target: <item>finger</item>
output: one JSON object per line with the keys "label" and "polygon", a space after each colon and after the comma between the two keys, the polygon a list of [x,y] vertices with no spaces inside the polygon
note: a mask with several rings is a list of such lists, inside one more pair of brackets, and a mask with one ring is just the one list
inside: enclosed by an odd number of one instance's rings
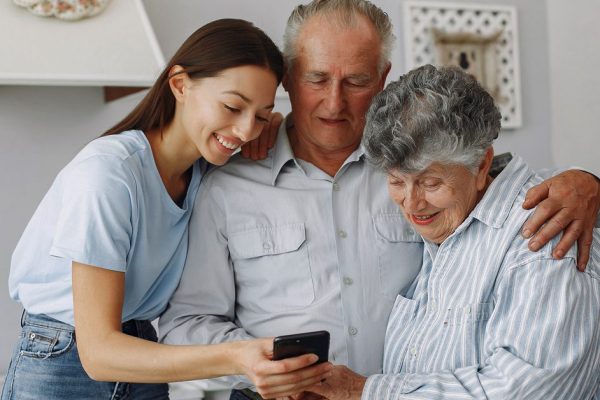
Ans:
{"label": "finger", "polygon": [[270,132],[270,128],[271,127],[267,126],[267,130],[262,132],[262,133],[258,139],[258,159],[264,159],[267,157],[269,138]]}
{"label": "finger", "polygon": [[548,198],[549,192],[549,186],[544,182],[535,186],[528,190],[524,201],[522,207],[525,209],[530,209],[534,207],[544,200],[544,199]]}
{"label": "finger", "polygon": [[574,220],[563,232],[563,234],[557,245],[555,247],[552,252],[552,256],[556,259],[562,259],[564,256],[580,237],[583,231],[583,221]]}
{"label": "finger", "polygon": [[[550,199],[546,199],[537,206],[533,214],[528,219],[523,226],[522,231],[522,235],[527,239],[540,230],[543,225],[557,214],[561,209],[560,204]],[[564,226],[568,225],[568,223]]]}
{"label": "finger", "polygon": [[310,354],[300,356],[277,361],[265,361],[258,364],[254,367],[254,372],[258,375],[267,375],[284,374],[307,367],[313,364],[318,360],[318,355]]}
{"label": "finger", "polygon": [[281,113],[274,113],[272,116],[270,123],[269,132],[268,148],[270,149],[274,146],[280,126],[283,121],[283,117]]}
{"label": "finger", "polygon": [[327,373],[329,374],[299,380],[292,383],[279,385],[266,385],[261,387],[257,386],[257,390],[262,396],[267,398],[278,397],[293,396],[305,391],[309,388],[313,387],[318,384],[320,384],[324,377],[329,377],[332,373]]}
{"label": "finger", "polygon": [[259,159],[259,147],[260,137],[258,138],[253,140],[249,143],[250,147],[250,158],[255,161]]}
{"label": "finger", "polygon": [[331,376],[333,372],[329,371],[319,371],[319,373],[315,375],[312,373],[308,374],[305,370],[281,375],[274,375],[255,380],[255,385],[257,389],[261,394],[263,393],[269,397],[280,397],[293,395],[303,391],[308,387],[323,381]]}
{"label": "finger", "polygon": [[593,231],[594,225],[586,227],[577,242],[578,249],[577,262],[577,266],[580,271],[584,272],[589,260],[591,250],[593,235]]}
{"label": "finger", "polygon": [[[563,231],[573,222],[573,218],[567,209],[562,209],[557,213],[544,225],[540,228],[530,240],[528,246],[531,251],[537,251],[552,239]],[[570,240],[568,237],[566,241]],[[575,243],[573,239],[572,244]],[[566,253],[566,251],[562,254]]]}
{"label": "finger", "polygon": [[241,153],[244,158],[249,158],[250,156],[250,143],[245,143],[241,148]]}

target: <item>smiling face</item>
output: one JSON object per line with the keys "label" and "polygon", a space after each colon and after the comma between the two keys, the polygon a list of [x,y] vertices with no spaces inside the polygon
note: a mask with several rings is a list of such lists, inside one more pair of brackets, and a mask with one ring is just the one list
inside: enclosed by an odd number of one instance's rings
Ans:
{"label": "smiling face", "polygon": [[489,167],[488,162],[494,155],[490,151],[475,175],[469,169],[461,165],[445,165],[438,163],[433,163],[423,171],[412,174],[393,171],[388,174],[388,189],[390,196],[401,208],[406,218],[423,237],[432,242],[439,244],[449,237],[467,217],[482,197],[491,179],[488,175]]}
{"label": "smiling face", "polygon": [[[278,84],[275,74],[266,67],[247,65],[224,70],[218,76],[193,80],[185,76],[181,81],[178,95],[174,122],[182,129],[186,138],[208,162],[217,165],[223,165],[241,145],[258,137],[264,125],[268,122],[273,106],[276,88]],[[176,81],[171,85],[177,85]]]}
{"label": "smiling face", "polygon": [[365,16],[357,16],[355,24],[340,30],[338,24],[333,24],[324,16],[314,16],[305,23],[297,39],[297,57],[284,80],[284,85],[290,96],[296,132],[305,144],[324,151],[338,151],[347,149],[350,153],[357,148],[362,137],[366,112],[374,95],[382,90],[387,72],[379,73],[377,68],[381,49],[381,41],[375,29]]}

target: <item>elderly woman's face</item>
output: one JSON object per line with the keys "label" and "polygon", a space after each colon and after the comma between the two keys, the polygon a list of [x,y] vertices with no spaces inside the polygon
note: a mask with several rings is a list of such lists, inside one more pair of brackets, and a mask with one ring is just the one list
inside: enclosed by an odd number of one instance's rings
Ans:
{"label": "elderly woman's face", "polygon": [[474,174],[464,166],[433,163],[423,171],[412,174],[393,172],[388,173],[388,188],[390,196],[402,209],[407,219],[424,238],[438,244],[443,243],[466,218],[481,198],[489,181],[487,177],[487,168]]}

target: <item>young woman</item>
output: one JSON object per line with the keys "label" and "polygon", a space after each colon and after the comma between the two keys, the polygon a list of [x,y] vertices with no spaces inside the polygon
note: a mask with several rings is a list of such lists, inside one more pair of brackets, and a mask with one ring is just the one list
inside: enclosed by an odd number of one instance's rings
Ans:
{"label": "young woman", "polygon": [[186,254],[188,219],[207,164],[223,165],[237,148],[258,136],[270,117],[276,88],[283,75],[283,62],[279,50],[263,32],[247,21],[227,19],[213,22],[193,33],[176,53],[147,95],[132,113],[101,137],[88,144],[59,174],[30,221],[13,254],[9,284],[11,297],[23,304],[22,334],[14,352],[2,393],[2,399],[168,399],[167,382],[205,378],[234,374],[246,374],[265,397],[286,396],[326,377],[331,365],[312,366],[317,356],[309,355],[281,361],[269,361],[273,341],[265,339],[209,346],[170,346],[156,343],[156,334],[150,322],[163,311],[180,278]]}

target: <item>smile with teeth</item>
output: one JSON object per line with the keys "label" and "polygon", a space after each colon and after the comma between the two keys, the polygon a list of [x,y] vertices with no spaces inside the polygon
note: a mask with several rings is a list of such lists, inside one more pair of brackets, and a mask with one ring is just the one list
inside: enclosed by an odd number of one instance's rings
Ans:
{"label": "smile with teeth", "polygon": [[236,150],[239,146],[240,148],[240,144],[236,144],[229,142],[223,138],[223,137],[216,133],[214,133],[215,138],[219,141],[218,142],[226,148],[232,150]]}
{"label": "smile with teeth", "polygon": [[421,215],[411,214],[411,218],[413,222],[414,223],[418,225],[427,225],[433,222],[436,216],[439,212],[427,215]]}

